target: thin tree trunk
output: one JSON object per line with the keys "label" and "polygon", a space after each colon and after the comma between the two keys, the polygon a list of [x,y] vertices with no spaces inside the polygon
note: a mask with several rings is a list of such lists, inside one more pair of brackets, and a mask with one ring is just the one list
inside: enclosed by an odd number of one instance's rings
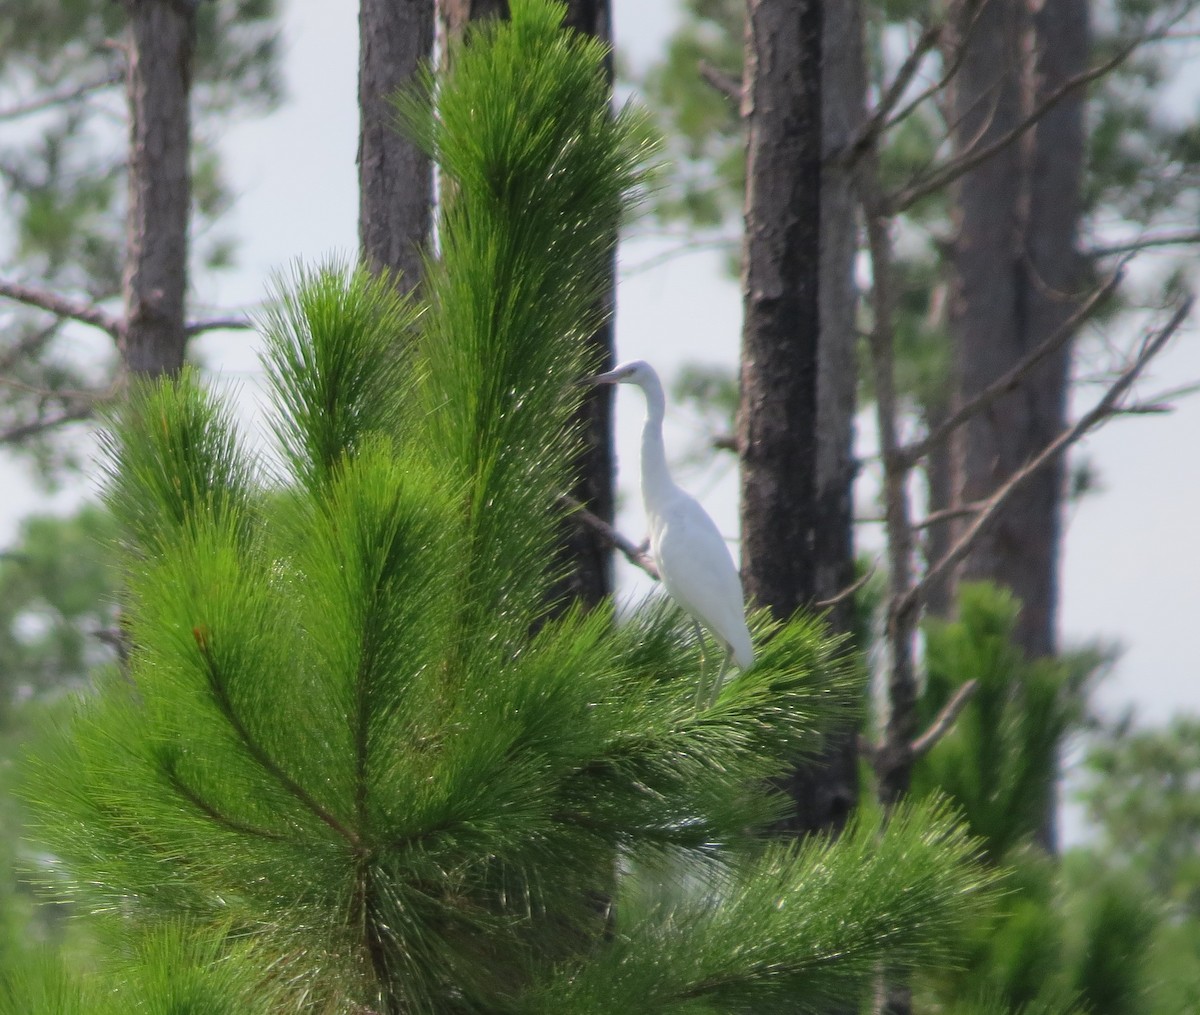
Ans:
{"label": "thin tree trunk", "polygon": [[410,291],[419,283],[422,253],[428,242],[432,218],[433,182],[431,162],[416,146],[395,128],[391,98],[408,83],[421,63],[432,55],[435,19],[434,0],[361,0],[359,16],[360,49],[358,91],[360,126],[358,156],[359,190],[359,240],[363,257],[373,271],[391,271],[402,291]]}
{"label": "thin tree trunk", "polygon": [[819,315],[819,237],[822,152],[820,70],[822,15],[819,0],[747,0],[743,110],[748,128],[743,285],[744,314],[738,442],[742,468],[741,513],[743,578],[750,600],[784,619],[814,599],[817,392]]}
{"label": "thin tree trunk", "polygon": [[[864,107],[863,15],[858,0],[827,0],[824,8],[821,98],[825,159],[820,192],[819,336],[817,358],[816,492],[814,509],[813,596],[818,601],[834,599],[854,581],[853,486],[857,468],[854,452],[854,421],[857,391],[858,291],[853,272],[858,251],[857,200],[852,168],[836,157],[861,127]],[[788,786],[796,806],[787,828],[801,834],[826,829],[840,830],[858,798],[858,754],[853,730],[828,738],[821,758],[794,771]],[[827,614],[832,630],[845,633],[854,629],[854,600],[845,597]]]}
{"label": "thin tree trunk", "polygon": [[[931,449],[922,469],[926,487],[926,508],[928,514],[950,510],[954,502],[954,470],[951,449],[945,445]],[[949,518],[929,525],[925,530],[922,542],[924,559],[927,564],[941,559],[949,550],[953,542],[953,526]],[[950,576],[943,574],[928,584],[923,597],[926,616],[950,618],[953,608]],[[924,424],[927,431],[935,430],[949,414],[945,402],[925,405]]]}
{"label": "thin tree trunk", "polygon": [[127,370],[153,376],[176,373],[182,367],[186,343],[185,306],[187,286],[188,232],[191,192],[190,163],[190,95],[194,41],[194,4],[167,0],[124,0],[131,21],[128,60],[128,99],[131,119],[126,263],[123,280],[125,318],[121,346]]}

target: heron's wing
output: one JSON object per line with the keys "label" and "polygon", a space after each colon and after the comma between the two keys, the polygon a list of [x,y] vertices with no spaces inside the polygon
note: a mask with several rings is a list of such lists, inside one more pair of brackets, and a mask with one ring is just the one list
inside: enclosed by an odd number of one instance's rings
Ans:
{"label": "heron's wing", "polygon": [[740,579],[729,549],[712,519],[694,498],[681,493],[652,521],[654,554],[667,590],[682,609],[709,629],[733,649],[739,665],[746,666],[753,656],[745,620],[744,601]]}

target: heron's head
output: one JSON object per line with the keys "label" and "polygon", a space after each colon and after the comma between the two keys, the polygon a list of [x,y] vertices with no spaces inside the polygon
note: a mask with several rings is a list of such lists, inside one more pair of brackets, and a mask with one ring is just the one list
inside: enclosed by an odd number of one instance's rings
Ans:
{"label": "heron's head", "polygon": [[624,363],[607,372],[588,378],[583,382],[591,385],[627,383],[640,385],[645,387],[648,381],[658,380],[653,369],[646,361],[636,360]]}

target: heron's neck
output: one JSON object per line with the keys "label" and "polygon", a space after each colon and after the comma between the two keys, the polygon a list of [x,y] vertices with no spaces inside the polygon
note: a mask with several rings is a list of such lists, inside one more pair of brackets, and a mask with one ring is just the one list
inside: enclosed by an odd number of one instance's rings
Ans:
{"label": "heron's neck", "polygon": [[643,499],[648,509],[651,504],[660,503],[674,488],[667,463],[663,434],[663,424],[665,412],[665,398],[661,384],[656,378],[651,378],[641,385],[645,395],[647,411],[642,433],[641,458],[641,475]]}

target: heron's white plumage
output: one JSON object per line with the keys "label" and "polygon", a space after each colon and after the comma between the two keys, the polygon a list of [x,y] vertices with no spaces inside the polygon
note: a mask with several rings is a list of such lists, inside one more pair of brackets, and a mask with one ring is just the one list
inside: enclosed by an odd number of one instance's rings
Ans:
{"label": "heron's white plumage", "polygon": [[666,589],[683,610],[708,629],[723,644],[740,669],[748,669],[754,662],[753,646],[745,620],[743,595],[739,576],[728,547],[711,518],[696,500],[681,489],[667,504],[646,507],[650,529],[650,548]]}
{"label": "heron's white plumage", "polygon": [[628,383],[640,386],[646,398],[647,414],[643,429],[641,455],[642,494],[650,531],[650,551],[668,593],[685,612],[711,632],[742,671],[754,664],[754,650],[746,623],[742,588],[734,560],[714,521],[694,498],[675,484],[669,475],[662,432],[666,398],[655,370],[643,361],[633,361],[592,379],[597,383]]}

